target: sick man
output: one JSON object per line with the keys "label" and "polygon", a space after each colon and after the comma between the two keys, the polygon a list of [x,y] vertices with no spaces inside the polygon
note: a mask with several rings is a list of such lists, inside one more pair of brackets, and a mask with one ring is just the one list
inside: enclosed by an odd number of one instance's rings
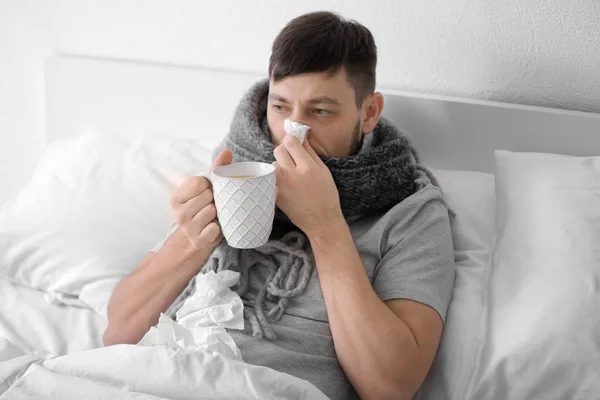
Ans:
{"label": "sick man", "polygon": [[[416,393],[432,364],[441,336],[454,282],[453,248],[448,210],[434,177],[422,165],[410,141],[381,115],[384,104],[383,94],[374,91],[377,51],[372,34],[365,26],[325,11],[299,16],[285,26],[273,43],[267,79],[256,83],[240,101],[228,135],[215,156],[214,167],[238,161],[270,162],[275,166],[278,187],[276,215],[271,238],[263,248],[241,250],[230,248],[223,239],[218,223],[210,182],[202,177],[190,177],[179,186],[170,200],[176,220],[166,239],[151,251],[132,274],[123,279],[113,293],[108,309],[109,324],[104,336],[104,344],[137,343],[164,312],[172,318],[190,292],[194,276],[209,269],[241,271],[241,281],[235,288],[244,301],[246,321],[244,331],[229,330],[247,363],[265,366],[308,380],[332,399],[410,399]],[[283,131],[286,118],[311,127],[304,143]]]}

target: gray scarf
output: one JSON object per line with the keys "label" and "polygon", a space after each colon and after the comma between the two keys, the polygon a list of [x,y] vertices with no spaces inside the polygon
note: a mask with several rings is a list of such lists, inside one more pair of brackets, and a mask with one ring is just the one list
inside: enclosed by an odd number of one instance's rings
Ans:
{"label": "gray scarf", "polygon": [[[360,217],[385,212],[432,181],[437,186],[437,181],[420,163],[416,152],[409,139],[382,117],[373,132],[370,146],[366,150],[350,156],[321,158],[332,174],[339,193],[343,216],[350,221]],[[290,298],[300,295],[305,289],[312,274],[314,260],[307,237],[293,225],[281,210],[277,209],[272,235],[268,243],[260,248],[241,250],[232,248],[223,241],[215,250],[200,272],[229,270],[240,271],[240,281],[234,290],[242,297],[248,288],[248,271],[255,265],[260,264],[269,267],[268,277],[252,304],[244,303],[254,307],[254,313],[245,306],[244,314],[251,324],[254,336],[274,339],[275,335],[269,323],[281,319]],[[266,116],[269,85],[266,79],[255,84],[242,99],[234,115],[229,133],[215,154],[225,147],[233,152],[233,162],[254,161],[270,163],[274,161],[273,146]],[[195,286],[194,278],[166,313],[173,318],[187,297],[192,294]],[[265,311],[267,299],[276,305]],[[282,264],[276,260],[286,259]]]}

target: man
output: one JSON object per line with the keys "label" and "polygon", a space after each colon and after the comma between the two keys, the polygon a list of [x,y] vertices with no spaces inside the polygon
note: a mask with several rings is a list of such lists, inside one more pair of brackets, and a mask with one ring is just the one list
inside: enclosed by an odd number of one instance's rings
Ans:
{"label": "man", "polygon": [[[282,251],[272,256],[277,268],[298,262],[295,273],[306,278],[288,278],[298,288],[292,298],[277,297],[271,290],[274,279],[261,251],[240,250],[238,266],[248,272],[247,290],[240,292],[252,319],[243,332],[229,330],[247,363],[267,366],[309,380],[331,398],[411,399],[426,376],[438,347],[454,280],[453,249],[448,212],[439,189],[430,182],[408,140],[380,116],[384,99],[375,89],[376,48],[372,35],[366,27],[328,12],[306,14],[291,21],[275,40],[269,66],[269,80],[255,85],[239,105],[230,133],[212,167],[243,160],[274,161],[278,182],[276,230],[273,240]],[[108,308],[109,325],[104,337],[105,344],[137,343],[163,312],[173,316],[173,305],[181,302],[189,282],[209,260],[222,261],[227,250],[218,225],[209,181],[201,177],[191,177],[175,191],[171,203],[177,223],[164,243],[158,246],[116,288]],[[284,119],[293,120],[312,127],[304,144],[284,132]],[[298,233],[294,250],[286,232]],[[244,259],[255,257],[244,267]]]}

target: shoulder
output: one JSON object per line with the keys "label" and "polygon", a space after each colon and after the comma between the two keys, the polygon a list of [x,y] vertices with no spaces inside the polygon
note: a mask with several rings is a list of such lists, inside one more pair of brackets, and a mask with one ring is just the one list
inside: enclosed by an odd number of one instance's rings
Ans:
{"label": "shoulder", "polygon": [[380,221],[391,227],[404,224],[418,224],[424,221],[434,219],[449,220],[449,211],[440,189],[433,185],[429,184],[393,207],[382,216]]}
{"label": "shoulder", "polygon": [[430,184],[407,198],[395,206],[383,215],[378,222],[380,225],[379,229],[382,233],[381,249],[383,253],[407,238],[414,235],[420,235],[423,241],[435,239],[435,241],[451,243],[451,231],[449,211],[440,189]]}
{"label": "shoulder", "polygon": [[428,185],[402,201],[386,212],[381,214],[360,219],[351,224],[352,229],[356,244],[361,251],[376,254],[381,257],[393,247],[409,238],[411,243],[427,244],[431,245],[431,238],[435,238],[435,241],[444,246],[452,246],[451,231],[449,213],[446,203],[440,189],[433,185]]}

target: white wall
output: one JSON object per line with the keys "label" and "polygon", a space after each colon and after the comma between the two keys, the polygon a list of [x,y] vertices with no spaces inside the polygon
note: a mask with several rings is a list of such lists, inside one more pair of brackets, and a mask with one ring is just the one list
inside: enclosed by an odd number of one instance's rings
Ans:
{"label": "white wall", "polygon": [[44,89],[42,59],[51,54],[53,45],[51,32],[50,3],[31,0],[0,0],[0,205],[12,194],[17,192],[30,178],[36,163],[42,152],[44,132]]}
{"label": "white wall", "polygon": [[0,0],[0,185],[0,204],[26,182],[42,150],[44,118],[42,60],[53,51],[109,57],[242,70],[262,73],[266,71],[272,40],[287,21],[304,12],[320,9],[330,9],[362,22],[372,30],[379,47],[378,83],[382,86],[406,90],[600,112],[600,3],[596,0],[422,0],[418,1],[376,0],[310,0],[298,1],[266,0],[174,1],[162,0],[61,0],[51,1],[19,0]]}

